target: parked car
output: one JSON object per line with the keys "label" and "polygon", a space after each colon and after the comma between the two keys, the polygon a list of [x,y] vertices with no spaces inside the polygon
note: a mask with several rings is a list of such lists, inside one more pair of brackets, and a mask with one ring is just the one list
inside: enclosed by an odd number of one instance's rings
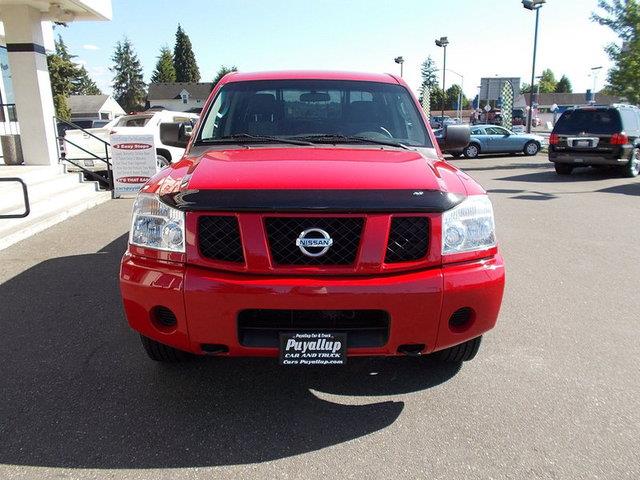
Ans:
{"label": "parked car", "polygon": [[[162,143],[186,149],[183,159],[158,172],[142,189],[134,204],[128,249],[121,262],[120,287],[128,323],[139,333],[148,356],[155,361],[178,361],[191,354],[206,355],[277,357],[282,364],[341,365],[348,355],[383,356],[433,354],[441,360],[458,362],[475,357],[482,335],[495,325],[503,295],[504,267],[496,242],[492,205],[486,193],[474,180],[440,158],[419,103],[405,82],[391,75],[324,72],[277,72],[273,73],[235,73],[224,77],[214,88],[201,120],[188,141],[181,123],[161,125]],[[449,148],[464,147],[469,141],[467,126],[448,126],[445,141]]]}
{"label": "parked car", "polygon": [[63,137],[66,131],[76,129],[77,126],[82,129],[99,128],[105,126],[113,120],[96,120],[98,119],[89,120],[83,119],[79,120],[75,120],[71,119],[70,123],[62,122],[57,122],[57,131],[59,137]]}
{"label": "parked car", "polygon": [[561,175],[569,175],[576,166],[592,166],[596,167],[611,166],[621,167],[627,177],[636,177],[640,172],[640,108],[628,105],[616,105],[608,107],[581,107],[566,110],[558,120],[550,136],[549,161],[553,162],[557,173]]}
{"label": "parked car", "polygon": [[446,125],[456,124],[456,119],[446,116],[431,116],[429,123],[432,129],[439,129]]}
{"label": "parked car", "polygon": [[[154,111],[122,116],[102,127],[79,130],[66,130],[64,138],[64,151],[66,160],[71,160],[89,170],[94,171],[106,170],[106,163],[94,157],[105,158],[105,142],[109,142],[110,135],[114,133],[129,134],[153,134],[155,138],[157,159],[159,166],[164,166],[181,158],[184,149],[163,144],[159,133],[161,124],[176,122],[190,122],[194,125],[199,115],[181,112],[165,110],[161,111]],[[78,169],[73,164],[69,163],[67,167],[71,170]],[[109,154],[111,149],[107,147]]]}
{"label": "parked car", "polygon": [[476,125],[471,128],[471,135],[469,144],[462,149],[451,153],[455,156],[463,155],[467,158],[475,158],[484,153],[521,153],[532,156],[537,154],[540,150],[548,145],[548,141],[541,135],[517,133],[500,126],[499,125]]}

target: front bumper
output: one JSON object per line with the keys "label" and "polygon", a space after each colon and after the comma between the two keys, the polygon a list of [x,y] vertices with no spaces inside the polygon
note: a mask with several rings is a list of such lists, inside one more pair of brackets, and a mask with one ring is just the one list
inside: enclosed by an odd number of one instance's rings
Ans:
{"label": "front bumper", "polygon": [[[426,353],[446,348],[481,335],[495,326],[503,294],[505,275],[503,262],[500,255],[477,261],[392,275],[331,277],[267,276],[226,273],[198,267],[140,257],[126,253],[122,261],[120,277],[121,290],[127,319],[133,329],[150,338],[173,347],[198,354],[204,354],[203,345],[210,344],[227,346],[229,356],[278,356],[277,348],[249,347],[240,344],[237,319],[240,311],[247,309],[322,310],[385,310],[391,318],[387,343],[380,347],[349,348],[348,355],[397,355],[399,346],[409,344],[424,344]],[[170,328],[159,326],[152,319],[152,311],[160,306],[170,309],[177,319],[177,326]],[[449,319],[457,309],[472,308],[472,319],[462,328],[450,328]]]}

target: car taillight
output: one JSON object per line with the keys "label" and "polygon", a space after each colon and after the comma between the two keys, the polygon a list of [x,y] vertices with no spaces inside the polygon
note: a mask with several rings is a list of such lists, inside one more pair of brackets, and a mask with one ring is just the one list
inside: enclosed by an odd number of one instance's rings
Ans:
{"label": "car taillight", "polygon": [[559,138],[558,134],[552,133],[549,138],[549,144],[551,145],[555,145],[559,144]]}
{"label": "car taillight", "polygon": [[630,142],[627,135],[623,133],[616,133],[612,135],[610,140],[610,144],[615,145],[624,145]]}

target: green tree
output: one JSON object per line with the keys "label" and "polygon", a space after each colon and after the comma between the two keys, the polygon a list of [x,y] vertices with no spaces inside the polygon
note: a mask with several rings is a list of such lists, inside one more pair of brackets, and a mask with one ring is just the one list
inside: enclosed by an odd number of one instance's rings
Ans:
{"label": "green tree", "polygon": [[[461,109],[467,108],[469,104],[468,100],[462,91],[462,88],[456,84],[452,84],[446,91],[445,98],[446,96],[445,105],[445,109],[449,109],[453,110],[457,109],[458,99],[461,98]],[[461,92],[462,94],[460,98]]]}
{"label": "green tree", "polygon": [[605,50],[614,65],[608,72],[606,92],[625,97],[629,101],[635,104],[640,102],[640,3],[636,0],[598,0],[598,7],[602,12],[594,12],[591,17],[593,21],[610,28],[620,38],[620,44],[612,43],[606,46]]}
{"label": "green tree", "polygon": [[[445,101],[445,96],[441,88],[437,84],[430,87],[430,104],[432,112],[443,109],[443,105]],[[444,105],[445,110],[447,105]],[[438,115],[440,113],[435,113]]]}
{"label": "green tree", "polygon": [[56,116],[61,119],[69,121],[71,120],[71,112],[67,102],[67,96],[59,94],[53,94],[53,100]]}
{"label": "green tree", "polygon": [[66,120],[70,120],[70,111],[65,98],[73,92],[74,86],[73,81],[77,73],[77,66],[72,62],[72,58],[67,49],[61,37],[59,35],[55,42],[55,52],[51,54],[47,55],[47,61],[56,115],[57,116]]}
{"label": "green tree", "polygon": [[556,93],[572,93],[572,85],[570,81],[566,75],[562,75],[562,76],[556,85],[555,90]]}
{"label": "green tree", "polygon": [[218,70],[212,82],[214,87],[225,75],[229,73],[238,71],[238,68],[235,66],[228,67],[224,65],[222,65]]}
{"label": "green tree", "polygon": [[[556,91],[556,86],[558,82],[556,81],[554,73],[551,69],[545,69],[542,73],[541,78],[538,80],[540,84],[540,93],[552,93]],[[520,90],[521,93],[526,94],[531,93],[531,85],[527,83],[522,83]],[[537,91],[537,84],[534,84],[534,91]]]}
{"label": "green tree", "polygon": [[200,74],[192,48],[191,41],[179,24],[175,36],[176,40],[174,50],[173,61],[176,77],[176,81],[181,82],[198,82],[200,79]]}
{"label": "green tree", "polygon": [[125,111],[132,111],[140,109],[143,106],[145,97],[145,84],[143,80],[143,73],[141,64],[128,38],[124,37],[122,41],[117,41],[114,52],[112,57],[113,65],[110,69],[114,74],[112,85],[115,100],[120,104]]}
{"label": "green tree", "polygon": [[91,79],[85,67],[81,65],[77,70],[76,76],[73,82],[73,87],[72,94],[81,95],[101,95],[102,93],[95,82]]}
{"label": "green tree", "polygon": [[432,109],[434,104],[433,88],[438,86],[437,84],[438,80],[437,73],[437,69],[435,63],[431,57],[432,56],[428,56],[426,60],[422,63],[421,68],[421,72],[422,82],[420,86],[419,91],[420,102],[422,103],[422,99],[425,89],[429,89],[431,93],[431,101]]}
{"label": "green tree", "polygon": [[546,69],[542,71],[541,79],[539,79],[540,85],[540,93],[550,93],[554,92],[556,87],[557,81],[553,72],[551,69]]}
{"label": "green tree", "polygon": [[170,83],[176,81],[176,73],[173,61],[173,55],[169,47],[165,46],[161,48],[155,68],[150,80],[150,83]]}
{"label": "green tree", "polygon": [[77,57],[70,54],[66,45],[59,35],[55,41],[55,49],[54,53],[47,55],[47,61],[56,115],[67,120],[70,118],[70,112],[66,98],[70,95],[87,95],[102,94],[95,83],[90,77],[85,67],[77,65],[73,59]]}

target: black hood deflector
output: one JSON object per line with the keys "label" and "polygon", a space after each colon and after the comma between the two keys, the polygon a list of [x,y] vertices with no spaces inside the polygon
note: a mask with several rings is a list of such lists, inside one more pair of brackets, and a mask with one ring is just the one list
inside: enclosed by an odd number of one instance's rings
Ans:
{"label": "black hood deflector", "polygon": [[160,199],[166,204],[183,211],[266,212],[331,212],[354,213],[399,212],[423,212],[434,213],[446,211],[461,203],[466,198],[462,195],[432,190],[323,190],[291,190],[287,189],[269,190],[188,190],[161,195]]}

